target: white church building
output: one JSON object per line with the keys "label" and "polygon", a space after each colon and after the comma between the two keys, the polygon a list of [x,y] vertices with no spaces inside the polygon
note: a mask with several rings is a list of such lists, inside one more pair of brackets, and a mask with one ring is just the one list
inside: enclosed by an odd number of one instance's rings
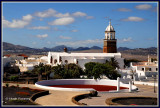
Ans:
{"label": "white church building", "polygon": [[67,48],[64,48],[64,52],[49,52],[48,55],[48,64],[52,65],[53,66],[70,63],[74,63],[79,65],[83,70],[84,68],[85,63],[91,62],[95,62],[104,63],[107,61],[105,60],[110,60],[111,58],[115,58],[119,64],[119,66],[121,69],[124,68],[124,58],[122,58],[121,53],[117,53],[117,44],[116,46],[117,39],[115,39],[115,31],[112,25],[111,26],[111,22],[109,22],[109,24],[106,29],[105,32],[105,36],[103,49],[103,53],[77,53],[67,52]]}

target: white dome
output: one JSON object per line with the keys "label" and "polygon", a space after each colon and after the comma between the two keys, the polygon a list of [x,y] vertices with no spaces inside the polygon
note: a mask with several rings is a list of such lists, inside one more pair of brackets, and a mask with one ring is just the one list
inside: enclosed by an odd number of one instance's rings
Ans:
{"label": "white dome", "polygon": [[105,31],[115,31],[112,25],[111,26],[111,22],[109,22],[109,24],[106,29]]}

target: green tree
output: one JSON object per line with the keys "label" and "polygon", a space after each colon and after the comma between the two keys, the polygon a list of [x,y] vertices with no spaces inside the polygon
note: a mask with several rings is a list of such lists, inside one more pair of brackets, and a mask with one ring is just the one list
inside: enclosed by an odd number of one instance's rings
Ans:
{"label": "green tree", "polygon": [[44,65],[45,64],[41,63],[40,64],[33,67],[35,68],[31,71],[33,72],[37,74],[38,74],[38,81],[42,80],[42,74],[45,70]]}
{"label": "green tree", "polygon": [[115,67],[113,67],[110,63],[105,63],[107,64],[104,64],[105,66],[104,70],[105,68],[104,74],[110,79],[115,79],[116,81],[117,77],[121,77],[121,76],[117,71],[116,69],[115,71]]}
{"label": "green tree", "polygon": [[65,78],[80,78],[80,75],[84,74],[84,72],[81,67],[80,68],[77,64],[71,63],[70,64],[66,64],[64,67],[65,72],[64,77]]}
{"label": "green tree", "polygon": [[118,68],[119,68],[119,62],[118,64],[117,60],[114,59],[116,58],[111,58],[110,61],[107,62],[111,64],[109,65],[112,65],[115,69]]}
{"label": "green tree", "polygon": [[97,63],[96,64],[93,68],[92,73],[92,74],[95,80],[96,79],[100,79],[101,77],[99,76],[103,75],[104,71],[104,67],[103,64]]}
{"label": "green tree", "polygon": [[92,71],[94,67],[96,64],[96,62],[91,62],[87,63],[83,66],[85,66],[85,71],[84,69],[86,76],[87,74],[88,79],[89,78],[93,76],[93,72]]}
{"label": "green tree", "polygon": [[44,69],[45,71],[44,72],[46,76],[46,80],[49,80],[49,76],[52,71],[52,69],[50,65],[44,65]]}
{"label": "green tree", "polygon": [[71,64],[61,65],[60,65],[52,67],[52,72],[54,72],[54,77],[52,78],[56,79],[54,78],[60,79],[75,78],[80,78],[80,75],[84,74],[84,72],[81,67],[80,67],[77,65],[73,63],[69,63]]}
{"label": "green tree", "polygon": [[[115,67],[114,67],[108,62],[104,64],[100,63],[88,62],[90,63],[86,63],[85,66],[86,69],[85,70],[87,76],[95,77],[93,78],[96,79],[100,79],[102,75],[104,75],[110,79],[117,79],[117,77],[120,77],[120,73],[119,75],[118,73],[115,69]],[[88,72],[86,72],[87,70]],[[96,65],[93,65],[94,64]],[[90,67],[91,66],[93,67]],[[89,73],[89,76],[88,74]]]}
{"label": "green tree", "polygon": [[64,70],[64,66],[58,65],[57,66],[53,66],[52,69],[51,69],[54,74],[53,78],[56,79],[63,79]]}

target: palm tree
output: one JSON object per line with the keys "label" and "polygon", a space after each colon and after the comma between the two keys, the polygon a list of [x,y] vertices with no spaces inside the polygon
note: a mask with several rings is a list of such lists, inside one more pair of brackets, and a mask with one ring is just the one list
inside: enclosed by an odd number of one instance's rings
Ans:
{"label": "palm tree", "polygon": [[34,72],[37,74],[38,74],[38,81],[42,80],[42,74],[45,70],[44,65],[45,64],[41,63],[40,64],[33,67],[35,68],[31,71]]}
{"label": "palm tree", "polygon": [[46,79],[49,80],[49,76],[52,71],[52,69],[50,65],[44,65],[45,71]]}

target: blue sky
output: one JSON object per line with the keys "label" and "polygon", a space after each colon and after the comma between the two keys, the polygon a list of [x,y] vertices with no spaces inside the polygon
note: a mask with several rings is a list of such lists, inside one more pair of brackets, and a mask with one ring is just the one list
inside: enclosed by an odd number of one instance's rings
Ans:
{"label": "blue sky", "polygon": [[8,42],[13,44],[26,46],[34,48],[40,48],[47,47],[51,48],[58,45],[64,45],[72,47],[78,47],[82,46],[85,47],[98,46],[103,47],[103,40],[105,37],[104,33],[105,29],[109,24],[108,16],[111,20],[111,23],[115,30],[116,31],[117,47],[142,48],[153,47],[157,47],[157,23],[158,25],[157,16],[158,16],[157,9],[158,4],[155,2],[132,2],[124,3],[126,2],[115,3],[117,2],[112,3],[106,2],[100,3],[94,3],[90,2],[86,3],[56,3],[52,2],[46,3],[31,2],[21,3],[13,3],[6,2],[8,3],[3,2],[3,8],[2,12],[3,12],[2,18],[3,22],[3,34],[2,38],[3,42]]}

